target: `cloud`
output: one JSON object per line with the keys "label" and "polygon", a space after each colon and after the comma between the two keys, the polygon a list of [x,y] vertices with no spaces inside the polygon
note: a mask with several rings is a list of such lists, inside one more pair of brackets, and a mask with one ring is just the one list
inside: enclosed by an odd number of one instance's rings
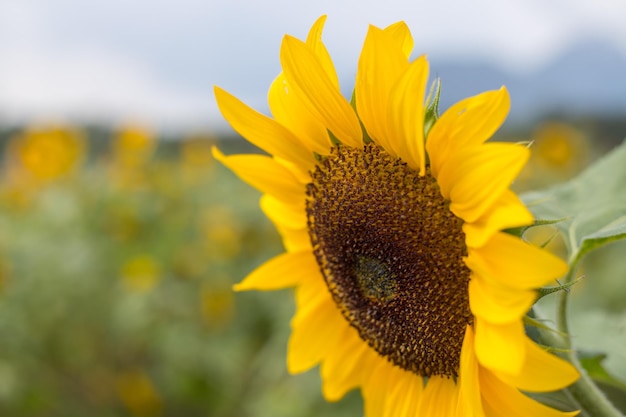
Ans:
{"label": "cloud", "polygon": [[166,126],[175,123],[197,123],[214,110],[207,94],[196,94],[168,84],[166,80],[160,79],[148,68],[130,59],[101,51],[81,50],[56,51],[51,54],[44,51],[30,50],[15,54],[1,64],[0,89],[0,109],[4,109],[4,117],[15,120],[37,117],[56,118],[75,118],[88,121],[101,119],[115,121],[127,118],[147,119]]}
{"label": "cloud", "polygon": [[279,44],[284,33],[304,38],[309,27],[320,14],[329,14],[324,37],[342,80],[353,78],[360,49],[369,23],[384,26],[398,20],[406,20],[414,34],[417,53],[428,53],[431,58],[471,58],[487,60],[508,70],[529,71],[541,65],[579,36],[598,35],[623,43],[626,29],[618,17],[626,12],[615,0],[601,0],[604,8],[594,8],[592,0],[545,2],[534,0],[511,2],[493,0],[421,2],[401,0],[357,0],[302,2],[290,0],[184,0],[155,2],[151,0],[114,0],[87,2],[76,0],[0,2],[0,117],[16,120],[36,117],[97,118],[112,120],[127,117],[142,118],[159,125],[209,124],[221,120],[213,100],[212,85],[220,85],[255,107],[264,109],[267,87],[279,70]]}

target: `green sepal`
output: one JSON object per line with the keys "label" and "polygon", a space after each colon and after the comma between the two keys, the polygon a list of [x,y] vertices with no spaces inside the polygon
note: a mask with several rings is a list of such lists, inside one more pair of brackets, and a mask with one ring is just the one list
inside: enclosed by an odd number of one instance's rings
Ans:
{"label": "green sepal", "polygon": [[424,123],[424,134],[427,138],[430,130],[434,125],[439,118],[439,108],[441,88],[441,82],[439,77],[432,82],[426,101],[426,109]]}
{"label": "green sepal", "polygon": [[328,133],[330,139],[333,146],[339,146],[342,144],[341,142],[331,131],[327,129],[327,133]]}
{"label": "green sepal", "polygon": [[514,228],[511,228],[503,230],[506,233],[521,238],[527,230],[534,227],[548,225],[556,224],[560,222],[564,221],[568,219],[566,216],[565,218],[555,219],[554,220],[536,219],[531,225]]}
{"label": "green sepal", "polygon": [[573,286],[583,279],[585,276],[581,276],[576,279],[567,283],[556,286],[549,287],[545,287],[538,289],[538,295],[537,300],[538,300],[547,295],[564,290],[569,292],[569,288]]}
{"label": "green sepal", "polygon": [[350,104],[358,118],[362,133],[363,138],[363,142],[366,144],[373,142],[367,131],[364,126],[358,114],[356,104],[356,97],[355,90],[353,90],[350,101]]}
{"label": "green sepal", "polygon": [[[564,336],[565,335],[561,332],[543,323],[542,321],[528,315],[523,317],[523,321],[524,325],[540,329],[545,331],[552,332],[560,336]],[[531,336],[536,343],[538,338],[536,338]]]}

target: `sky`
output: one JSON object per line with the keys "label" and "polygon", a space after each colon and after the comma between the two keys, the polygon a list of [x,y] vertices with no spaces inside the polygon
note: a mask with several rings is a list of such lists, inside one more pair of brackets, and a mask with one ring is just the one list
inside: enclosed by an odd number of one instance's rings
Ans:
{"label": "sky", "polygon": [[47,121],[143,122],[163,129],[225,128],[214,101],[213,86],[219,85],[260,110],[266,111],[266,93],[270,83],[279,71],[279,46],[285,32],[303,39],[312,23],[322,14],[328,15],[323,37],[342,79],[353,79],[360,49],[369,23],[382,27],[399,20],[407,21],[415,39],[415,55],[427,54],[431,62],[441,59],[481,59],[512,72],[533,71],[573,44],[588,38],[609,42],[626,54],[626,2],[622,0],[466,0],[410,1],[388,0],[264,0],[0,0],[0,123]]}

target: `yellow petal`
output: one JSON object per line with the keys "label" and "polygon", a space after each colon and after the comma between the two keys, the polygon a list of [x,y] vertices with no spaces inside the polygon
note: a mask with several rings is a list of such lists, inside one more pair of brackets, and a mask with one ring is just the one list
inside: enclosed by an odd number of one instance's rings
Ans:
{"label": "yellow petal", "polygon": [[357,117],[350,105],[341,94],[340,90],[336,87],[326,73],[323,67],[309,46],[296,38],[286,35],[283,40],[280,54],[283,71],[289,84],[293,86],[299,96],[310,112],[334,134],[342,143],[355,147],[362,147],[362,131]]}
{"label": "yellow petal", "polygon": [[[321,374],[323,382],[323,392],[324,398],[328,401],[336,401],[343,397],[348,391],[357,387],[363,382],[364,362],[368,352],[371,349],[366,342],[361,339],[355,329],[349,326],[345,326],[344,330],[338,339],[337,345],[331,349],[332,353],[325,358],[321,367]],[[341,313],[337,310],[338,320],[342,319]]]}
{"label": "yellow petal", "polygon": [[303,205],[288,204],[268,194],[266,194],[261,197],[260,204],[262,210],[269,219],[276,225],[286,228],[298,230],[306,229],[307,223],[307,217]]}
{"label": "yellow petal", "polygon": [[396,385],[397,379],[397,374],[393,368],[395,367],[379,356],[378,360],[371,361],[372,371],[369,377],[362,386],[365,414],[367,416],[383,416],[388,397],[388,388]]}
{"label": "yellow petal", "polygon": [[504,121],[510,108],[510,99],[507,91],[503,86],[500,90],[490,91],[463,100],[450,107],[439,119],[430,131],[427,141],[426,148],[431,158],[431,167],[433,175],[437,176],[441,165],[441,158],[445,157],[449,147],[467,147],[481,144],[491,137]]}
{"label": "yellow petal", "polygon": [[535,302],[537,295],[535,291],[530,290],[512,289],[491,283],[481,278],[478,274],[474,273],[470,282],[468,290],[470,301],[470,307],[473,314],[491,323],[498,324],[509,323],[516,320],[521,320]]}
{"label": "yellow petal", "polygon": [[393,383],[387,388],[388,392],[383,417],[407,417],[417,415],[423,391],[423,385],[422,378],[408,372],[401,372],[395,372],[400,375],[394,376],[395,387]]}
{"label": "yellow petal", "polygon": [[331,147],[331,143],[326,126],[322,123],[311,113],[298,95],[294,93],[285,76],[281,73],[274,81],[271,85],[268,95],[268,101],[271,112],[275,119],[295,134],[309,151],[317,153],[321,155],[328,155]]}
{"label": "yellow petal", "polygon": [[550,353],[536,344],[528,338],[526,338],[526,359],[521,371],[518,375],[512,376],[505,373],[495,373],[498,377],[507,383],[521,390],[531,392],[546,392],[559,390],[575,382],[580,376],[578,372],[572,364]]}
{"label": "yellow petal", "polygon": [[306,44],[311,47],[312,50],[315,54],[330,80],[337,89],[339,89],[339,80],[331,57],[322,41],[322,33],[327,16],[324,15],[316,20],[309,32],[306,40]]}
{"label": "yellow petal", "polygon": [[[331,143],[326,126],[317,119],[307,108],[300,97],[294,91],[282,72],[271,85],[268,96],[269,107],[275,119],[294,133],[310,151],[322,155],[329,155]],[[337,74],[329,54],[322,41],[322,33],[324,24],[327,16],[321,16],[313,25],[308,35],[306,43],[310,46],[333,85],[338,89],[339,85]]]}
{"label": "yellow petal", "polygon": [[451,379],[438,376],[433,376],[428,379],[425,387],[420,406],[420,411],[415,415],[420,416],[455,417],[459,396],[459,389],[457,384]]}
{"label": "yellow petal", "polygon": [[526,226],[532,224],[534,219],[532,214],[514,193],[507,189],[490,209],[474,222],[463,224],[463,231],[466,236],[466,246],[474,248],[478,248],[482,246],[497,232],[503,229]]}
{"label": "yellow petal", "polygon": [[355,96],[357,112],[366,130],[371,138],[385,149],[392,156],[398,156],[398,142],[401,138],[392,136],[388,126],[388,119],[389,97],[393,86],[409,65],[407,59],[402,50],[402,45],[396,41],[391,35],[376,27],[370,25],[359,59],[355,88]]}
{"label": "yellow petal", "polygon": [[456,417],[484,417],[480,392],[478,368],[478,363],[476,358],[474,344],[475,346],[474,334],[471,326],[467,326],[461,352],[459,376],[458,385],[459,383],[459,400],[456,412]]}
{"label": "yellow petal", "polygon": [[578,414],[578,411],[570,412],[562,412],[549,407],[538,402],[526,396],[516,389],[500,379],[487,369],[481,369],[480,376],[481,387],[483,391],[483,402],[486,417],[572,417]]}
{"label": "yellow petal", "polygon": [[505,324],[493,324],[477,317],[476,324],[475,345],[477,358],[482,366],[495,370],[505,372],[509,374],[519,374],[525,359],[526,350],[524,328],[521,320]]}
{"label": "yellow petal", "polygon": [[567,264],[559,258],[547,251],[525,242],[518,238],[502,232],[498,232],[480,249],[470,249],[465,262],[470,269],[479,273],[483,278],[491,280],[508,287],[519,289],[529,289],[538,288],[549,283],[562,276],[567,272]]}
{"label": "yellow petal", "polygon": [[390,25],[384,29],[385,32],[391,35],[394,40],[400,45],[402,51],[408,60],[412,52],[414,45],[413,38],[408,27],[404,21],[400,21]]}
{"label": "yellow petal", "polygon": [[419,171],[421,176],[425,174],[424,123],[424,99],[428,75],[428,63],[424,55],[411,63],[395,84],[391,93],[388,114],[390,121],[389,125],[390,129],[389,134],[399,145],[399,156],[412,168]]}
{"label": "yellow petal", "polygon": [[461,154],[464,160],[457,167],[450,164],[444,165],[437,179],[441,187],[443,196],[443,191],[449,189],[450,209],[453,213],[467,222],[474,222],[489,210],[509,187],[528,159],[530,152],[525,146],[509,143],[491,143],[475,147],[471,150]]}
{"label": "yellow petal", "polygon": [[322,279],[318,271],[319,269],[314,255],[310,252],[299,252],[297,253],[283,253],[267,261],[252,272],[240,283],[233,286],[234,291],[257,290],[276,290],[294,286],[314,280],[318,279]]}
{"label": "yellow petal", "polygon": [[223,116],[239,134],[255,145],[273,155],[290,161],[296,164],[305,172],[312,168],[315,162],[314,157],[289,130],[274,120],[254,110],[229,93],[216,86],[214,90],[218,106]]}
{"label": "yellow petal", "polygon": [[377,355],[369,365],[372,369],[371,375],[366,380],[362,387],[365,404],[365,416],[399,417],[417,416],[423,392],[423,378],[399,368]]}
{"label": "yellow petal", "polygon": [[339,336],[349,324],[344,318],[337,314],[337,307],[331,297],[321,276],[317,277],[321,284],[313,283],[299,286],[296,290],[297,311],[291,323],[292,331],[288,342],[287,361],[287,368],[290,373],[301,373],[318,364],[327,354],[330,348],[336,344]]}
{"label": "yellow petal", "polygon": [[283,244],[287,252],[291,252],[312,251],[311,241],[307,229],[293,229],[285,227],[279,224],[275,223],[275,226],[283,241]]}
{"label": "yellow petal", "polygon": [[288,169],[268,156],[248,154],[225,156],[216,148],[212,148],[213,156],[219,161],[238,175],[241,179],[264,193],[270,194],[284,201],[296,204],[300,201],[304,204],[305,194],[305,188]]}

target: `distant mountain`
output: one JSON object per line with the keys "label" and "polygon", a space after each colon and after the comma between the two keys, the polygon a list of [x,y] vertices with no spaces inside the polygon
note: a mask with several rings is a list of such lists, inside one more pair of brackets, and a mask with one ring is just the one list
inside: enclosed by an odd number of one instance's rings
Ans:
{"label": "distant mountain", "polygon": [[589,41],[575,45],[543,67],[533,72],[521,75],[512,74],[487,63],[462,61],[432,62],[431,75],[441,77],[443,82],[442,97],[442,108],[446,108],[451,104],[465,97],[505,85],[511,93],[512,101],[510,118],[514,121],[520,122],[541,117],[545,113],[597,115],[626,115],[626,55],[605,42]]}

